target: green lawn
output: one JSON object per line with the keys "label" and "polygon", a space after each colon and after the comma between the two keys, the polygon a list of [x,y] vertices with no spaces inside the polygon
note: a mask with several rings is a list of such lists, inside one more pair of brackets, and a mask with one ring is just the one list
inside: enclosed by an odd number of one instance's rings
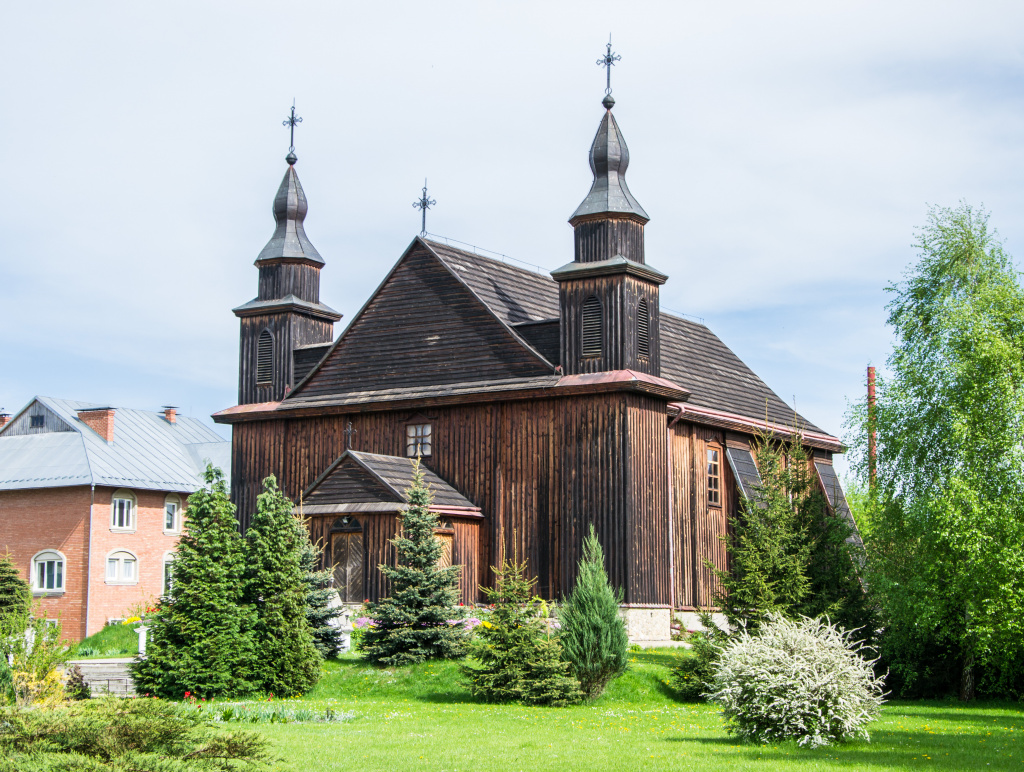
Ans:
{"label": "green lawn", "polygon": [[75,646],[71,654],[71,659],[87,659],[133,657],[138,654],[138,634],[135,629],[140,623],[125,625],[121,624],[107,625]]}
{"label": "green lawn", "polygon": [[820,750],[804,750],[791,743],[779,746],[742,746],[723,732],[720,715],[709,705],[676,703],[666,682],[675,651],[634,653],[631,672],[614,683],[607,694],[589,705],[558,709],[476,704],[460,683],[454,663],[438,663],[379,671],[349,657],[327,663],[322,683],[298,705],[334,708],[352,716],[341,724],[281,724],[252,726],[272,739],[287,768],[303,772],[334,770],[579,770],[784,769],[815,770],[847,768],[1024,770],[1024,706],[1014,703],[980,703],[965,707],[955,702],[908,702],[888,704],[880,720],[871,727],[871,742],[857,742]]}

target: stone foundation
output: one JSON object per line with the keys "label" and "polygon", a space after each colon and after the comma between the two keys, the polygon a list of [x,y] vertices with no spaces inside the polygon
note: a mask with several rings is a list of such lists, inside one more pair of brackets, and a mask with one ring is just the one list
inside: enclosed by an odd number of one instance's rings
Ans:
{"label": "stone foundation", "polygon": [[620,606],[620,613],[625,623],[628,637],[630,642],[642,645],[650,645],[655,643],[668,645],[671,641],[671,632],[672,609],[668,607],[642,607]]}

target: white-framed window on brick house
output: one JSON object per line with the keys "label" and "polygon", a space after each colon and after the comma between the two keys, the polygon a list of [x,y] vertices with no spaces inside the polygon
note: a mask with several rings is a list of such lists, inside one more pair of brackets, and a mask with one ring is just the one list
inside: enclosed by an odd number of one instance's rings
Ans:
{"label": "white-framed window on brick house", "polygon": [[430,456],[432,451],[432,425],[428,423],[421,423],[419,424],[410,424],[406,426],[406,451],[407,457],[413,458],[419,456]]}
{"label": "white-framed window on brick house", "polygon": [[137,501],[135,496],[131,491],[124,489],[119,489],[112,495],[111,510],[111,531],[136,531]]}
{"label": "white-framed window on brick house", "polygon": [[165,552],[163,559],[162,584],[161,595],[165,596],[169,594],[173,581],[173,572],[174,552]]}
{"label": "white-framed window on brick house", "polygon": [[126,550],[118,550],[108,554],[106,560],[105,580],[107,584],[137,584],[139,573],[137,555]]}
{"label": "white-framed window on brick house", "polygon": [[181,498],[176,494],[170,494],[165,498],[164,519],[163,529],[165,533],[179,533],[181,530],[182,516]]}
{"label": "white-framed window on brick house", "polygon": [[47,550],[37,553],[32,560],[32,576],[31,587],[33,594],[63,593],[65,589],[65,558],[63,554],[55,550]]}

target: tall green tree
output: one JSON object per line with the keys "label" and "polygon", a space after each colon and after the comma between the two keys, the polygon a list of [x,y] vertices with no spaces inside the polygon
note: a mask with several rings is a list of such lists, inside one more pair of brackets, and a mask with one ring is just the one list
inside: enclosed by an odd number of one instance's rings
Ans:
{"label": "tall green tree", "polygon": [[[988,222],[988,213],[963,203],[954,208],[932,207],[916,242],[919,257],[902,281],[890,286],[889,323],[896,340],[885,377],[879,382],[876,415],[878,457],[869,548],[869,585],[878,600],[885,632],[881,652],[895,677],[896,688],[908,693],[958,690],[962,699],[973,698],[980,674],[982,689],[991,694],[1020,694],[1024,689],[1024,295],[1015,266]],[[849,416],[861,479],[868,478],[866,405],[860,403]]]}
{"label": "tall green tree", "polygon": [[559,638],[564,658],[569,662],[586,698],[593,699],[602,693],[610,681],[624,673],[627,667],[628,636],[618,608],[622,601],[622,588],[617,591],[610,585],[604,565],[604,554],[592,523],[585,538],[575,586],[559,612],[561,631]]}
{"label": "tall green tree", "polygon": [[387,666],[409,664],[437,658],[460,658],[466,653],[467,637],[463,624],[451,624],[464,616],[457,604],[460,566],[439,567],[443,548],[435,534],[438,523],[437,514],[430,511],[431,496],[417,458],[414,464],[413,482],[407,493],[409,505],[401,517],[401,533],[393,542],[397,552],[397,567],[379,566],[390,587],[390,595],[381,601],[367,604],[367,613],[374,621],[361,640],[360,649],[370,662]]}
{"label": "tall green tree", "polygon": [[261,691],[279,696],[292,696],[305,693],[315,686],[320,677],[322,658],[316,647],[307,617],[307,575],[302,564],[302,552],[307,540],[299,533],[302,526],[293,513],[293,503],[279,490],[275,476],[271,475],[263,480],[263,492],[257,497],[257,508],[245,536],[245,592],[243,600],[255,611],[253,633],[255,682]]}
{"label": "tall green tree", "polygon": [[209,465],[204,473],[205,487],[190,495],[186,518],[186,531],[180,540],[175,554],[171,587],[160,601],[150,629],[146,657],[131,665],[137,690],[170,699],[181,699],[186,692],[205,698],[247,695],[255,690],[253,627],[254,620],[251,608],[243,604],[244,574],[244,543],[238,532],[234,506],[230,502],[223,473]]}

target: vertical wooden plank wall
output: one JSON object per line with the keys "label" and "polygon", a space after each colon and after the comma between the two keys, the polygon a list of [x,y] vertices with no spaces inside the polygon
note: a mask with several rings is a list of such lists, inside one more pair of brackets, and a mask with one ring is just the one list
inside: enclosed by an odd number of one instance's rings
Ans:
{"label": "vertical wooden plank wall", "polygon": [[352,421],[354,450],[403,456],[405,425],[414,415],[433,424],[434,454],[423,461],[483,510],[486,520],[479,530],[477,559],[471,566],[480,584],[493,585],[491,568],[507,556],[528,561],[531,573],[538,578],[538,590],[546,597],[561,597],[573,587],[583,536],[593,521],[606,552],[609,575],[631,603],[668,603],[667,454],[665,443],[666,410],[664,401],[637,395],[613,393],[567,398],[430,408],[423,410],[346,414],[235,424],[233,434],[233,494],[242,528],[248,527],[262,478],[274,472],[285,494],[297,502],[302,491],[346,449],[344,429]]}
{"label": "vertical wooden plank wall", "polygon": [[[712,608],[718,583],[712,570],[704,565],[705,558],[715,567],[722,570],[728,569],[727,551],[721,538],[729,532],[729,520],[738,512],[738,493],[731,469],[724,456],[726,446],[724,432],[711,428],[679,422],[672,427],[670,438],[673,449],[673,496],[677,551],[676,558],[676,605],[683,608]],[[708,506],[706,459],[709,446],[720,450],[720,463],[722,507]]]}

